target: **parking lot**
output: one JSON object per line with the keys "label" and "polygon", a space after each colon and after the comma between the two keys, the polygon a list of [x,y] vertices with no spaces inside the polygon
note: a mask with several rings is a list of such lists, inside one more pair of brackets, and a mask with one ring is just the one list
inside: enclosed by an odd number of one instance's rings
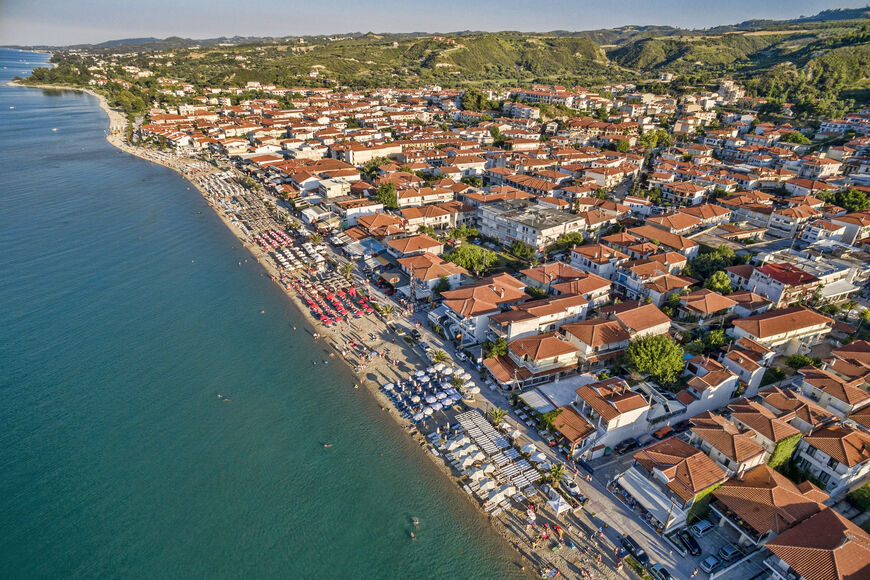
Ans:
{"label": "parking lot", "polygon": [[[683,531],[688,531],[693,527],[681,528],[672,533],[667,534],[668,538],[676,545],[677,551],[688,564],[691,569],[698,568],[698,577],[708,576],[713,579],[718,578],[738,578],[747,580],[761,573],[765,570],[762,563],[763,554],[754,546],[740,548],[738,544],[738,536],[735,530],[728,525],[722,526],[716,525],[717,517],[712,510],[706,519],[714,526],[711,531],[701,537],[691,534],[700,547],[700,555],[691,555],[677,536]],[[720,551],[727,545],[738,549],[739,553],[726,562],[720,556]],[[719,562],[713,567],[711,574],[705,571],[702,562],[712,556]]]}

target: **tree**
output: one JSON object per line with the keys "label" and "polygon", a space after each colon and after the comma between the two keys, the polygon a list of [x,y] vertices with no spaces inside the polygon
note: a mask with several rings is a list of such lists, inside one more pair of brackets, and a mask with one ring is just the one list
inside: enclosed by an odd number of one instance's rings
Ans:
{"label": "tree", "polygon": [[704,284],[705,288],[718,292],[723,295],[727,295],[732,293],[732,288],[728,277],[725,271],[720,270],[715,272],[708,278]]}
{"label": "tree", "polygon": [[842,304],[842,308],[846,313],[847,319],[851,319],[852,312],[859,304],[856,300],[850,299]]}
{"label": "tree", "polygon": [[435,285],[432,290],[433,294],[440,299],[442,293],[451,289],[450,282],[446,276],[442,275],[439,280]]}
{"label": "tree", "polygon": [[527,286],[524,291],[533,299],[543,299],[547,297],[547,293],[545,290],[532,286]]}
{"label": "tree", "polygon": [[483,181],[481,177],[473,176],[462,177],[461,182],[473,187],[479,188],[483,186]]}
{"label": "tree", "polygon": [[785,143],[790,143],[802,145],[811,145],[812,141],[802,133],[798,131],[794,131],[788,133],[779,140]]}
{"label": "tree", "polygon": [[808,357],[803,354],[798,353],[790,355],[786,359],[785,364],[789,367],[796,371],[807,366],[811,366],[813,361]]}
{"label": "tree", "polygon": [[783,465],[789,461],[802,437],[802,434],[799,433],[788,437],[777,444],[767,463],[772,468],[776,469]]}
{"label": "tree", "polygon": [[702,253],[689,262],[684,274],[700,280],[705,280],[709,278],[716,272],[737,264],[742,260],[728,247],[723,245],[718,248],[708,252]]}
{"label": "tree", "polygon": [[626,351],[626,358],[628,366],[641,373],[648,375],[663,385],[669,385],[674,383],[684,367],[683,357],[684,349],[680,346],[669,335],[659,335],[655,336],[649,336],[634,340]]}
{"label": "tree", "polygon": [[858,330],[860,330],[863,325],[870,321],[870,310],[866,309],[862,309],[859,313],[858,318],[859,316],[859,325]]}
{"label": "tree", "polygon": [[354,264],[350,262],[342,265],[340,270],[345,276],[347,280],[350,280],[352,274],[354,270]]}
{"label": "tree", "polygon": [[483,343],[483,353],[486,358],[493,358],[506,355],[508,351],[508,346],[506,340],[501,337],[493,341],[487,341]]}
{"label": "tree", "polygon": [[630,143],[627,139],[618,141],[616,146],[616,150],[622,153],[627,153],[631,147]]}
{"label": "tree", "polygon": [[391,183],[382,183],[378,188],[375,195],[376,200],[383,204],[386,209],[397,209],[398,207],[395,185]]}
{"label": "tree", "polygon": [[854,188],[850,188],[846,190],[838,192],[834,195],[834,203],[850,212],[858,212],[870,208],[870,198],[864,193]]}
{"label": "tree", "polygon": [[475,238],[480,234],[476,228],[471,228],[463,225],[453,229],[449,233],[451,238],[457,239],[464,240],[468,238]]}
{"label": "tree", "polygon": [[554,243],[546,248],[547,253],[553,253],[567,249],[576,245],[578,246],[583,244],[585,240],[582,234],[578,232],[561,234]]}
{"label": "tree", "polygon": [[475,276],[479,276],[497,263],[498,259],[497,255],[493,252],[485,248],[474,245],[464,245],[445,255],[444,259],[457,265],[473,272]]}
{"label": "tree", "polygon": [[497,426],[500,425],[508,413],[508,411],[499,407],[491,407],[487,413],[488,416],[492,424]]}
{"label": "tree", "polygon": [[323,240],[323,236],[315,231],[309,238],[309,240],[311,244],[316,245],[320,244]]}
{"label": "tree", "polygon": [[556,464],[551,466],[550,470],[548,475],[550,480],[554,485],[559,483],[566,478],[567,474],[566,470],[565,465],[561,463]]}
{"label": "tree", "polygon": [[523,259],[530,259],[536,252],[535,248],[520,240],[514,240],[511,244],[510,249],[512,254],[518,258]]}
{"label": "tree", "polygon": [[561,407],[556,409],[548,412],[541,415],[540,422],[542,428],[549,430],[555,430],[554,421],[562,411]]}
{"label": "tree", "polygon": [[466,381],[463,379],[459,377],[454,377],[451,381],[451,385],[453,388],[458,389],[464,385]]}
{"label": "tree", "polygon": [[432,355],[432,360],[435,362],[444,362],[449,360],[449,356],[443,351],[439,350]]}

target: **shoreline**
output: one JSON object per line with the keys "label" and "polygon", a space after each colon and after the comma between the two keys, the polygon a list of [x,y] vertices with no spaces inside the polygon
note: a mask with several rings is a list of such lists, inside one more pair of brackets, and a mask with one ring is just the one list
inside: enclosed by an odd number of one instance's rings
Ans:
{"label": "shoreline", "polygon": [[[410,356],[400,352],[407,347],[401,338],[385,342],[382,338],[391,336],[384,320],[378,315],[352,320],[350,324],[337,327],[326,327],[317,320],[295,291],[284,283],[282,273],[269,255],[246,235],[212,197],[198,177],[185,171],[186,162],[196,162],[194,158],[181,157],[161,158],[149,154],[149,150],[128,144],[124,138],[129,122],[125,115],[111,108],[104,96],[90,89],[57,85],[39,85],[23,84],[12,81],[8,85],[51,90],[66,90],[87,93],[97,98],[99,106],[108,115],[110,126],[105,138],[110,144],[131,155],[173,170],[194,187],[223,223],[288,297],[313,331],[318,333],[312,352],[327,352],[330,359],[339,359],[345,364],[359,384],[364,386],[372,394],[382,410],[387,412],[431,460],[471,501],[478,513],[486,517],[492,527],[503,539],[509,552],[520,560],[516,564],[518,573],[538,578],[538,570],[553,565],[549,557],[545,558],[532,543],[528,533],[523,533],[522,511],[508,509],[498,515],[486,513],[476,498],[463,490],[464,477],[456,475],[444,456],[436,453],[424,434],[409,421],[403,418],[387,396],[380,389],[381,384],[406,378],[414,369],[429,365],[416,351],[409,349]],[[369,361],[362,357],[355,361],[350,358],[359,354],[354,349],[346,356],[342,354],[342,346],[351,340],[379,351],[390,349],[389,358],[396,358],[396,364],[390,364],[383,356]],[[615,572],[610,569],[600,570],[601,577],[614,577]],[[567,578],[577,575],[560,567]],[[479,405],[468,405],[469,409],[483,410]],[[373,342],[368,337],[369,333],[377,336]],[[569,561],[563,553],[560,558]]]}

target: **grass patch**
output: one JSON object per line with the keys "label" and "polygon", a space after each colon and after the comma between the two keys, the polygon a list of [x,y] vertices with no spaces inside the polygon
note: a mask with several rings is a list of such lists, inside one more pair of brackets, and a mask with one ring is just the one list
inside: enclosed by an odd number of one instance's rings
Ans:
{"label": "grass patch", "polygon": [[633,570],[642,580],[654,580],[651,575],[647,572],[645,568],[638,563],[634,558],[630,556],[626,556],[623,560],[626,566]]}

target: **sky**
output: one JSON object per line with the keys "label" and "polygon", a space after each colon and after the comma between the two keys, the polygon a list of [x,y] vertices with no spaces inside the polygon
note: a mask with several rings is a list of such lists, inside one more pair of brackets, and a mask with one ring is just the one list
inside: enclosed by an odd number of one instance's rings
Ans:
{"label": "sky", "polygon": [[367,32],[448,32],[464,30],[513,30],[526,31],[581,30],[650,24],[697,28],[736,23],[753,18],[785,19],[814,14],[825,9],[867,6],[868,0],[831,2],[807,0],[547,0],[132,0],[0,0],[0,45],[62,45],[99,42],[124,38],[177,36],[196,39],[226,36],[286,36]]}

